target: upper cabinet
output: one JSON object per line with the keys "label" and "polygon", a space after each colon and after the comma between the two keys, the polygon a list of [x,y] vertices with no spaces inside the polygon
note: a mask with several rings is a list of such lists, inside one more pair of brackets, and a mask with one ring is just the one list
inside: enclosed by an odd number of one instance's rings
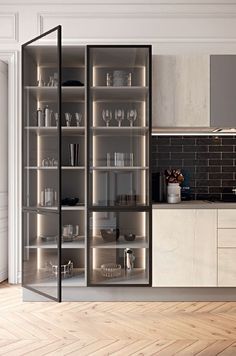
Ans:
{"label": "upper cabinet", "polygon": [[153,55],[153,127],[167,128],[174,127],[210,127],[209,111],[210,81],[209,56],[205,55]]}
{"label": "upper cabinet", "polygon": [[211,123],[211,127],[235,127],[236,125],[236,68],[236,55],[211,55],[210,58],[210,101]]}

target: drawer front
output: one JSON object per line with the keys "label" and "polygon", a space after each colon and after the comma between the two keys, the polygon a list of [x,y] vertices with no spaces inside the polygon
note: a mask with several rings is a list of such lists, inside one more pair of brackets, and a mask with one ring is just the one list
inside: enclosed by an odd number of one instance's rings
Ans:
{"label": "drawer front", "polygon": [[218,251],[218,286],[221,287],[236,287],[236,248],[219,248]]}
{"label": "drawer front", "polygon": [[229,248],[231,247],[236,248],[236,229],[218,229],[218,247],[220,247],[225,248],[223,247]]}
{"label": "drawer front", "polygon": [[236,209],[228,209],[222,210],[224,209],[219,209],[218,212],[218,228],[236,228]]}

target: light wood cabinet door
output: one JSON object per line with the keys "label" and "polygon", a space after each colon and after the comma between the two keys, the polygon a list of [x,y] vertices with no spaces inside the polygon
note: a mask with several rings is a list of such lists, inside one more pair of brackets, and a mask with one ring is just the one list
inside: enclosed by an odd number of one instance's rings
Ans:
{"label": "light wood cabinet door", "polygon": [[210,127],[209,103],[210,89],[210,77],[209,56],[205,55],[153,55],[153,92],[152,99],[153,105],[152,126],[156,128],[161,127]]}
{"label": "light wood cabinet door", "polygon": [[236,228],[236,209],[219,209],[218,212],[218,228],[222,228],[220,229],[227,228]]}
{"label": "light wood cabinet door", "polygon": [[153,287],[204,287],[217,285],[217,211],[206,209],[161,209],[163,210],[153,209]]}
{"label": "light wood cabinet door", "polygon": [[236,248],[219,248],[218,251],[218,286],[221,287],[236,287]]}

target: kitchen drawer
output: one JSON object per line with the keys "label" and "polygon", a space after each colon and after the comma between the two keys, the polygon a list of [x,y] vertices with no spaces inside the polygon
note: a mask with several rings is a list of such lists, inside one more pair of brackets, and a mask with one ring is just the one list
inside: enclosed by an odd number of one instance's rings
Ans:
{"label": "kitchen drawer", "polygon": [[236,230],[236,209],[228,209],[222,210],[224,209],[219,209],[218,212],[218,228],[235,228]]}
{"label": "kitchen drawer", "polygon": [[236,248],[219,248],[218,251],[218,286],[221,287],[236,287]]}
{"label": "kitchen drawer", "polygon": [[223,247],[221,248],[227,247],[225,248],[231,247],[236,248],[236,229],[218,229],[218,247]]}

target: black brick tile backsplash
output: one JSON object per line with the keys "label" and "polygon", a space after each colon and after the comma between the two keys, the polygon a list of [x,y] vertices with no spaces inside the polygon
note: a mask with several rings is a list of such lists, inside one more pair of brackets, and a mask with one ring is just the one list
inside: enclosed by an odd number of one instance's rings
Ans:
{"label": "black brick tile backsplash", "polygon": [[188,175],[188,182],[191,188],[192,197],[195,199],[220,199],[226,196],[232,195],[232,188],[236,186],[236,136],[222,137],[216,137],[206,136],[202,137],[196,136],[152,136],[152,156],[153,172],[163,172],[167,168],[179,168]]}

